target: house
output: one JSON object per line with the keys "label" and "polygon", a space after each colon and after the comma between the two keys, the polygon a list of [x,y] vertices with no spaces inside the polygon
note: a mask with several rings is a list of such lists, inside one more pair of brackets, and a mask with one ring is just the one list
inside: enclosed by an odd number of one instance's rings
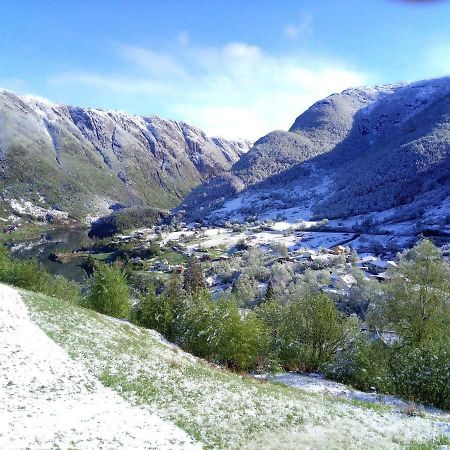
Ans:
{"label": "house", "polygon": [[387,271],[390,268],[395,267],[398,265],[393,261],[386,261],[378,259],[376,259],[367,263],[367,265],[369,272],[375,275],[377,275]]}
{"label": "house", "polygon": [[330,283],[332,287],[339,289],[343,288],[348,289],[352,287],[353,285],[357,283],[356,279],[350,274],[332,274],[330,278]]}
{"label": "house", "polygon": [[350,253],[350,248],[345,246],[339,245],[336,246],[331,248],[330,251],[332,254],[337,255],[346,255]]}

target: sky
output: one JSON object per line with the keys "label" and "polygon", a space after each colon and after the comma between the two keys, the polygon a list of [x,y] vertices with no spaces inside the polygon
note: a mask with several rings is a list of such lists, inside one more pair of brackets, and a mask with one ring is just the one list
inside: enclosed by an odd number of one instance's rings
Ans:
{"label": "sky", "polygon": [[88,107],[119,110],[138,115],[157,115],[169,119],[182,120],[203,129],[210,135],[254,140],[272,130],[289,128],[297,116],[318,99],[352,86],[392,83],[450,75],[450,1],[350,0],[157,0],[78,0],[0,0],[0,87],[19,93],[44,97],[54,102]]}

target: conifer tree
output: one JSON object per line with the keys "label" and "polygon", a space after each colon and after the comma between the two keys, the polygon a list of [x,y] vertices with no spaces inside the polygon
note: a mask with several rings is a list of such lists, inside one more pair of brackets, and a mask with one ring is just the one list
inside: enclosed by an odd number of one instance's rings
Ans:
{"label": "conifer tree", "polygon": [[193,254],[189,260],[187,269],[184,274],[184,290],[189,294],[196,294],[201,291],[206,289],[205,279],[202,267],[200,262]]}

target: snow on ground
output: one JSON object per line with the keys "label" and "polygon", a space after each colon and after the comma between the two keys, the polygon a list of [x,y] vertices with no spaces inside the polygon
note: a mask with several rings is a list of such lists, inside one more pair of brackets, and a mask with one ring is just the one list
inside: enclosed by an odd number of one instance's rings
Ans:
{"label": "snow on ground", "polygon": [[[311,374],[307,375],[293,372],[264,376],[269,381],[275,381],[313,393],[323,394],[371,403],[383,404],[402,408],[406,408],[412,404],[392,395],[379,394],[375,392],[363,392],[341,383],[326,379],[322,376],[318,374]],[[437,408],[418,405],[414,405],[419,409],[437,414],[442,414],[444,418],[446,414]],[[444,421],[440,426],[442,432],[450,436],[450,424]]]}
{"label": "snow on ground", "polygon": [[138,449],[148,448],[168,449],[201,447],[191,441],[186,433],[171,423],[144,409],[130,405],[112,390],[105,387],[85,369],[81,363],[76,362],[29,319],[27,310],[16,290],[0,284],[0,448],[6,449],[70,447],[88,449],[111,449],[120,447]]}

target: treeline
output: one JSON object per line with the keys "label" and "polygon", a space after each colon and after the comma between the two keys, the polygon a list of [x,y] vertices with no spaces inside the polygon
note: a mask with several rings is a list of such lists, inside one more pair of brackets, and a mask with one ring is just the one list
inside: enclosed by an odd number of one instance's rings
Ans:
{"label": "treeline", "polygon": [[164,218],[167,214],[166,212],[150,207],[136,206],[121,209],[110,214],[110,215],[102,217],[93,222],[88,235],[93,238],[101,238],[110,237],[116,234],[121,233],[134,228],[141,227],[151,227],[158,221]]}
{"label": "treeline", "polygon": [[375,389],[379,392],[398,395],[408,400],[426,403],[450,409],[450,269],[439,250],[429,241],[425,240],[400,255],[397,267],[390,270],[388,279],[379,294],[370,299],[364,322],[356,316],[340,312],[332,298],[306,283],[296,296],[281,300],[272,289],[263,303],[251,308],[241,308],[239,300],[234,294],[225,294],[218,298],[213,297],[206,288],[202,266],[196,258],[191,259],[184,274],[173,273],[163,289],[150,283],[136,290],[129,276],[118,266],[98,263],[91,278],[87,296],[83,299],[72,283],[48,275],[36,263],[15,261],[2,251],[0,262],[0,280],[25,288],[72,300],[108,315],[129,320],[138,325],[156,330],[188,352],[239,371],[271,371],[284,369],[305,372],[321,371],[331,378],[364,390]]}

